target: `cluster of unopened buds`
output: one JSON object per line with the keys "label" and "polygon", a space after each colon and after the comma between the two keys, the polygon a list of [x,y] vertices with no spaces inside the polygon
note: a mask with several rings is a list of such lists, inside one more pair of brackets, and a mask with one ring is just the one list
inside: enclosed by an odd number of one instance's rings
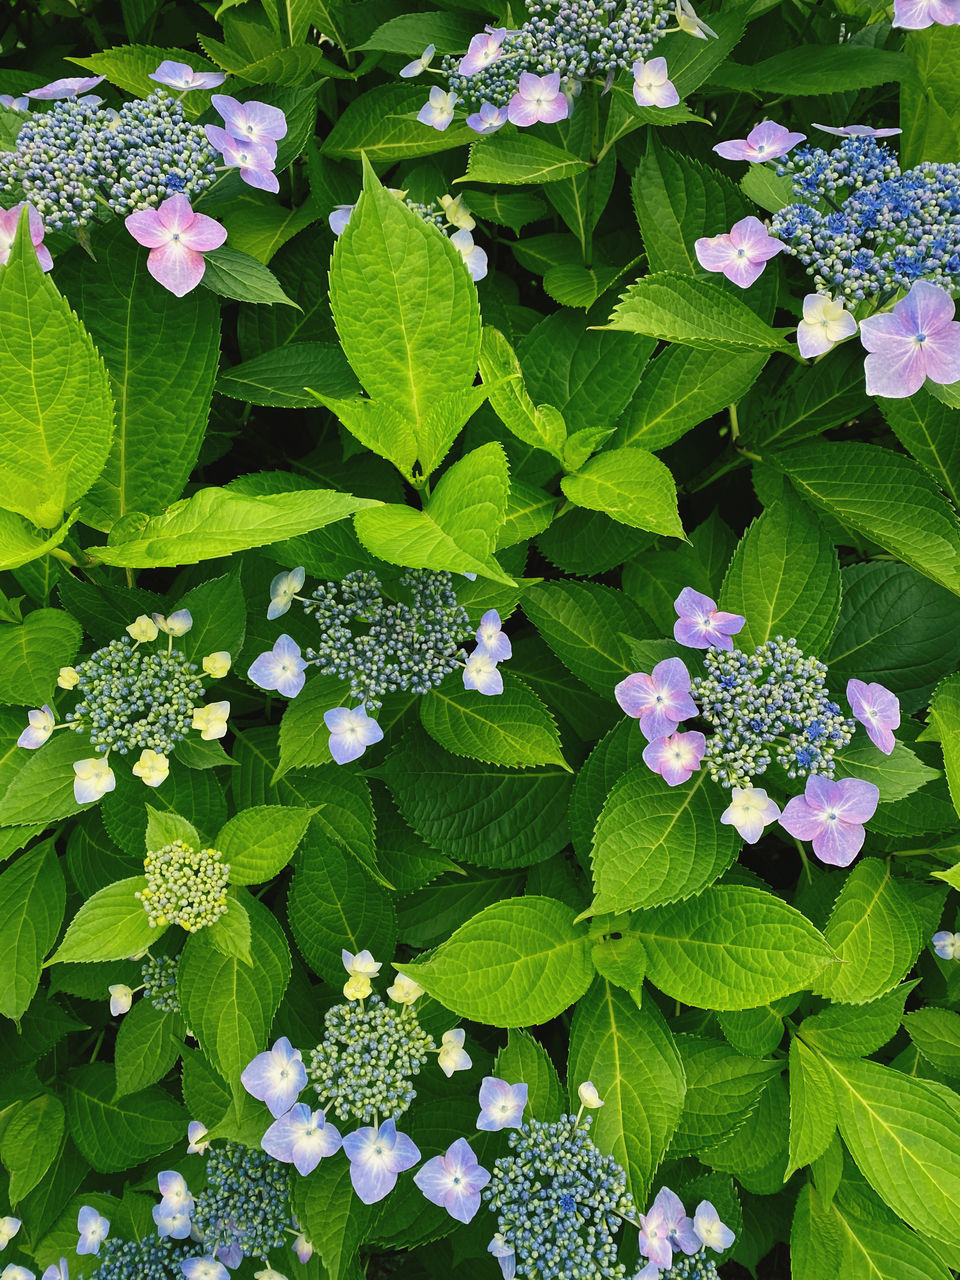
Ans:
{"label": "cluster of unopened buds", "polygon": [[[473,280],[478,282],[487,275],[488,260],[486,252],[474,241],[472,233],[476,227],[476,223],[461,194],[455,197],[446,194],[429,204],[421,204],[406,198],[406,191],[390,188],[389,193],[405,204],[427,222],[437,227],[461,256]],[[337,237],[346,229],[356,205],[337,205],[328,217],[329,226]]]}
{"label": "cluster of unopened buds", "polygon": [[[866,823],[875,813],[880,793],[875,784],[849,776],[834,780],[835,752],[851,740],[855,721],[862,725],[874,746],[888,756],[895,749],[894,731],[901,722],[897,696],[879,684],[850,679],[845,693],[854,718],[844,718],[825,687],[826,667],[802,654],[794,641],[778,637],[749,654],[734,649],[732,637],[745,625],[744,617],[721,611],[710,597],[687,586],[677,598],[674,638],[682,646],[703,650],[707,675],[692,681],[685,663],[677,656],[658,662],[651,673],[632,673],[616,686],[615,697],[625,713],[637,719],[648,744],[642,760],[672,787],[687,782],[705,759],[712,777],[731,790],[731,802],[719,820],[734,827],[748,843],[755,843],[774,820],[798,840],[812,840],[814,854],[825,863],[847,867],[863,846]],[[774,759],[790,778],[806,777],[804,794],[791,797],[782,809],[763,789],[752,784]],[[701,716],[715,732],[708,738],[699,730],[679,731],[682,722]]]}
{"label": "cluster of unopened buds", "polygon": [[[159,787],[169,775],[169,755],[192,728],[207,742],[226,735],[230,702],[202,703],[204,691],[197,669],[174,644],[174,639],[186,634],[194,624],[188,610],[179,610],[169,615],[141,615],[126,628],[128,638],[112,641],[75,667],[60,668],[58,687],[78,693],[78,702],[59,724],[49,703],[28,713],[28,727],[19,735],[17,746],[28,749],[41,748],[55,731],[66,728],[87,736],[98,755],[74,762],[74,795],[78,804],[94,803],[116,787],[116,778],[110,763],[111,752],[124,756],[139,748],[140,756],[130,771],[148,787]],[[201,669],[208,678],[223,678],[230,670],[231,656],[224,650],[204,656]],[[166,648],[146,649],[162,632],[167,638]]]}
{"label": "cluster of unopened buds", "polygon": [[[379,708],[384,695],[400,690],[422,694],[439,685],[448,673],[459,666],[465,688],[491,697],[501,694],[504,686],[498,663],[511,658],[512,648],[496,610],[485,611],[475,632],[476,645],[469,656],[461,646],[470,632],[467,612],[457,603],[450,574],[421,570],[406,572],[400,583],[412,592],[413,603],[383,601],[380,582],[372,572],[355,572],[339,583],[323,583],[309,596],[300,596],[306,578],[302,566],[273,577],[267,618],[273,620],[285,614],[296,600],[321,628],[319,647],[303,651],[292,637],[281,633],[271,650],[259,655],[247,671],[248,678],[260,688],[294,699],[304,687],[308,666],[346,681],[359,706],[332,708],[324,713],[331,755],[336,764],[350,763],[383,738],[383,730],[368,710]],[[359,635],[358,623],[368,629]]]}

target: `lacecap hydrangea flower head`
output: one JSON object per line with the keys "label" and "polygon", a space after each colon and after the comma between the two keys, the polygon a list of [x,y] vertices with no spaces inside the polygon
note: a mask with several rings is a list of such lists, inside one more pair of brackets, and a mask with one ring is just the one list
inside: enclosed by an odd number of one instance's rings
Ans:
{"label": "lacecap hydrangea flower head", "polygon": [[[194,625],[188,610],[179,610],[169,615],[141,615],[126,628],[126,635],[107,644],[73,667],[61,668],[58,687],[77,696],[74,705],[59,721],[51,705],[29,711],[27,728],[19,736],[18,747],[40,749],[53,733],[65,728],[87,737],[96,755],[74,763],[74,792],[77,803],[93,803],[117,786],[111,761],[139,752],[130,772],[152,789],[160,786],[167,779],[171,754],[192,729],[208,742],[225,736],[230,708],[229,701],[204,702],[205,688],[197,666],[174,643]],[[219,653],[203,658],[203,671],[217,679],[229,670],[229,654]]]}
{"label": "lacecap hydrangea flower head", "polygon": [[[674,638],[681,646],[702,651],[703,674],[692,677],[686,663],[679,657],[666,658],[648,672],[630,674],[616,686],[615,696],[623,712],[637,719],[648,744],[642,760],[670,786],[681,785],[703,767],[732,797],[720,821],[735,828],[746,841],[754,844],[773,821],[799,840],[811,840],[815,855],[827,864],[847,866],[861,849],[865,838],[864,824],[874,815],[880,795],[875,784],[852,777],[835,778],[838,752],[850,743],[859,722],[876,749],[891,754],[900,722],[899,699],[882,685],[851,679],[845,693],[852,716],[846,716],[827,688],[828,669],[820,660],[804,655],[794,640],[777,636],[748,652],[734,647],[734,638],[745,624],[745,618],[719,610],[715,601],[688,586],[677,596]],[[790,796],[782,806],[756,783],[773,763],[788,783],[803,781],[803,793]],[[700,728],[680,728],[693,720]]]}

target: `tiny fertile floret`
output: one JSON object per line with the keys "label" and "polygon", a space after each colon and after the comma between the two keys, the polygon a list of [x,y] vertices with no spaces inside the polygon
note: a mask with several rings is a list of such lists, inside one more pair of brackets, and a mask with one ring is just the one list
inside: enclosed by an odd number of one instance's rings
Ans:
{"label": "tiny fertile floret", "polygon": [[159,927],[175,923],[189,932],[194,932],[215,922],[227,909],[227,892],[230,868],[219,851],[214,849],[195,849],[181,839],[147,853],[144,866],[147,886],[134,895],[141,901],[152,926]]}

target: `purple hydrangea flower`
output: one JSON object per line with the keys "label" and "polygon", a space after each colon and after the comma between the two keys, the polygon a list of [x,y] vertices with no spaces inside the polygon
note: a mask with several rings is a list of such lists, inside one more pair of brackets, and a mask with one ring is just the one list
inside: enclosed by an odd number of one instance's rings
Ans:
{"label": "purple hydrangea flower", "polygon": [[273,1123],[264,1134],[261,1143],[263,1150],[273,1157],[286,1163],[292,1163],[301,1175],[306,1176],[316,1168],[322,1158],[335,1154],[341,1147],[341,1136],[334,1124],[326,1123],[322,1109],[312,1112],[307,1104],[298,1103]]}
{"label": "purple hydrangea flower", "polygon": [[632,72],[634,78],[633,95],[637,104],[642,107],[668,108],[679,104],[680,100],[679,94],[673,82],[669,79],[666,59],[662,57],[645,60],[641,59],[633,63]]}
{"label": "purple hydrangea flower", "polygon": [[513,1280],[516,1274],[516,1257],[514,1248],[501,1233],[496,1233],[488,1245],[487,1250],[499,1263],[503,1280]]}
{"label": "purple hydrangea flower", "polygon": [[867,137],[876,138],[894,136],[902,133],[902,129],[893,127],[876,129],[866,125],[827,126],[814,122],[813,127],[832,135],[843,137]]}
{"label": "purple hydrangea flower", "polygon": [[649,742],[642,752],[642,758],[652,772],[659,774],[672,787],[686,782],[699,767],[706,747],[706,739],[702,733],[693,731],[685,733],[676,733]]}
{"label": "purple hydrangea flower", "polygon": [[[190,1258],[181,1262],[181,1270],[186,1280],[229,1280],[229,1273],[222,1262],[213,1257]],[[221,1256],[226,1252],[221,1249]],[[239,1266],[239,1258],[235,1264]]]}
{"label": "purple hydrangea flower", "polygon": [[893,26],[913,30],[923,29],[935,24],[948,26],[960,25],[960,0],[894,0],[894,13]]}
{"label": "purple hydrangea flower", "polygon": [[350,1176],[354,1190],[364,1204],[378,1203],[395,1187],[399,1174],[413,1167],[420,1159],[420,1151],[408,1136],[397,1132],[394,1119],[387,1119],[378,1128],[362,1127],[343,1137],[343,1149],[350,1162]]}
{"label": "purple hydrangea flower", "polygon": [[834,781],[815,774],[807,777],[804,795],[790,798],[780,818],[781,826],[798,839],[812,841],[814,854],[822,861],[829,864],[844,867],[850,864],[862,847],[865,837],[863,824],[875,814],[879,798],[879,790],[875,784],[853,778]]}
{"label": "purple hydrangea flower", "polygon": [[427,1161],[414,1177],[414,1181],[429,1201],[443,1208],[457,1221],[468,1224],[479,1210],[481,1202],[480,1192],[489,1183],[491,1175],[488,1170],[482,1167],[466,1139],[461,1137],[451,1144],[444,1155],[439,1155]]}
{"label": "purple hydrangea flower", "polygon": [[678,643],[690,648],[706,649],[712,646],[726,650],[733,650],[733,643],[731,637],[739,632],[745,624],[745,617],[719,610],[716,602],[706,595],[686,586],[680,593],[674,603],[678,619],[674,626],[674,636]]}
{"label": "purple hydrangea flower", "polygon": [[78,1224],[79,1240],[75,1251],[81,1255],[99,1253],[100,1244],[107,1238],[110,1226],[110,1221],[98,1213],[96,1209],[89,1206],[82,1206],[78,1215]]}
{"label": "purple hydrangea flower", "polygon": [[195,1206],[195,1202],[183,1175],[176,1171],[163,1171],[158,1174],[158,1188],[162,1197],[161,1204],[165,1209],[182,1213],[192,1216]]}
{"label": "purple hydrangea flower", "polygon": [[248,1093],[266,1104],[274,1118],[280,1118],[296,1103],[298,1096],[308,1081],[300,1051],[294,1048],[287,1037],[280,1037],[271,1049],[256,1056],[241,1074],[241,1082]]}
{"label": "purple hydrangea flower", "polygon": [[188,1141],[187,1154],[203,1154],[209,1145],[209,1141],[204,1141],[208,1132],[207,1128],[201,1121],[191,1120],[188,1125],[187,1131]]}
{"label": "purple hydrangea flower", "polygon": [[158,1234],[161,1239],[170,1238],[178,1240],[189,1238],[192,1230],[192,1220],[190,1214],[182,1210],[170,1206],[162,1202],[153,1206],[152,1211],[153,1220],[157,1228]]}
{"label": "purple hydrangea flower", "polygon": [[662,1187],[648,1214],[641,1215],[640,1250],[642,1255],[659,1267],[671,1267],[673,1251],[681,1251],[689,1256],[695,1253],[700,1249],[700,1241],[695,1233],[693,1220],[686,1216],[684,1207],[678,1196],[666,1187]]}
{"label": "purple hydrangea flower", "polygon": [[690,675],[680,658],[668,658],[655,665],[652,674],[635,673],[628,676],[615,687],[615,697],[622,710],[628,715],[638,719],[641,730],[648,741],[670,736],[682,721],[698,714],[697,707],[690,695]]}
{"label": "purple hydrangea flower", "polygon": [[177,90],[185,92],[190,90],[215,88],[224,83],[226,76],[223,72],[214,70],[199,72],[187,64],[172,60],[164,60],[148,78],[156,82]]}
{"label": "purple hydrangea flower", "polygon": [[276,641],[272,650],[259,655],[247,670],[247,677],[262,689],[279,692],[283,697],[294,698],[299,694],[305,682],[305,671],[308,664],[302,657],[300,648],[290,636],[284,633]]}
{"label": "purple hydrangea flower", "polygon": [[434,44],[429,44],[420,56],[404,66],[398,73],[401,78],[414,78],[420,74],[429,66],[436,51]]}
{"label": "purple hydrangea flower", "polygon": [[747,161],[751,163],[762,163],[784,156],[795,146],[806,138],[804,134],[791,131],[775,122],[767,120],[757,125],[750,131],[745,139],[739,139],[722,142],[713,147],[714,152],[726,159]]}
{"label": "purple hydrangea flower", "polygon": [[341,235],[350,221],[350,217],[357,206],[355,205],[338,205],[334,209],[328,216],[328,222],[331,230],[337,236]]}
{"label": "purple hydrangea flower", "polygon": [[693,1227],[697,1240],[705,1246],[722,1253],[734,1243],[735,1233],[720,1220],[717,1210],[709,1201],[703,1200],[697,1206],[693,1221]]}
{"label": "purple hydrangea flower", "polygon": [[453,120],[457,94],[446,92],[438,86],[433,86],[430,90],[428,100],[419,111],[417,118],[419,122],[434,128],[439,131],[444,131]]}
{"label": "purple hydrangea flower", "polygon": [[741,288],[747,288],[757,280],[764,270],[766,262],[785,249],[781,241],[769,235],[763,222],[751,215],[734,224],[730,231],[713,237],[700,237],[695,242],[695,251],[699,262],[706,270],[720,272]]}
{"label": "purple hydrangea flower", "polygon": [[329,748],[334,760],[339,764],[349,763],[361,757],[367,747],[383,740],[384,732],[375,719],[367,715],[365,704],[352,709],[337,708],[324,712],[324,723],[330,732]]}
{"label": "purple hydrangea flower", "polygon": [[476,634],[478,647],[486,652],[497,662],[508,660],[512,655],[512,646],[509,638],[503,633],[501,619],[497,610],[488,610],[482,616]]}
{"label": "purple hydrangea flower", "polygon": [[528,1099],[528,1086],[524,1082],[512,1085],[501,1079],[493,1077],[484,1077],[479,1092],[481,1111],[476,1123],[477,1130],[495,1132],[507,1128],[519,1128],[522,1122],[522,1115]]}
{"label": "purple hydrangea flower", "polygon": [[22,1220],[12,1216],[0,1217],[0,1251],[4,1250],[10,1242],[17,1234],[21,1228],[22,1224]]}
{"label": "purple hydrangea flower", "polygon": [[226,166],[238,168],[241,178],[247,185],[274,193],[279,192],[279,181],[273,170],[276,158],[276,150],[271,151],[265,146],[232,136],[225,129],[209,124],[205,126],[206,136],[213,147],[220,152]]}
{"label": "purple hydrangea flower", "polygon": [[226,130],[232,137],[264,147],[275,161],[276,155],[276,142],[287,134],[286,116],[280,109],[258,101],[250,101],[243,103],[227,95],[212,95],[211,104],[223,118]]}
{"label": "purple hydrangea flower", "polygon": [[87,92],[103,82],[104,76],[91,76],[59,79],[39,88],[26,91],[26,97],[37,100],[60,100],[74,97]]}
{"label": "purple hydrangea flower", "polygon": [[960,960],[960,934],[942,930],[935,933],[931,939],[936,955],[945,960]]}
{"label": "purple hydrangea flower", "polygon": [[454,232],[450,237],[450,243],[460,254],[466,266],[473,281],[478,282],[486,277],[488,268],[488,259],[485,250],[475,243],[469,230],[463,228]]}
{"label": "purple hydrangea flower", "polygon": [[0,94],[0,105],[4,108],[21,112],[28,112],[30,107],[29,99],[25,95],[21,96],[16,96],[8,94]]}
{"label": "purple hydrangea flower", "polygon": [[797,328],[797,342],[800,355],[807,359],[829,352],[838,342],[854,335],[858,329],[856,318],[845,309],[842,299],[833,299],[822,294],[812,293],[803,298],[803,317]]}
{"label": "purple hydrangea flower", "polygon": [[493,28],[488,26],[485,31],[472,37],[466,54],[459,63],[459,73],[468,77],[485,68],[499,58],[507,28]]}
{"label": "purple hydrangea flower", "polygon": [[226,229],[210,217],[194,212],[187,197],[180,192],[164,200],[158,208],[136,211],[125,218],[125,225],[136,242],[150,249],[146,267],[155,280],[177,297],[183,296],[199,285],[205,270],[203,253],[220,247],[228,237]]}
{"label": "purple hydrangea flower", "polygon": [[41,1280],[70,1280],[69,1275],[69,1267],[66,1259],[61,1257],[58,1264],[50,1264],[43,1273]]}
{"label": "purple hydrangea flower", "polygon": [[0,1280],[36,1280],[36,1273],[23,1266],[11,1263],[6,1266],[0,1275]]}
{"label": "purple hydrangea flower", "polygon": [[520,127],[530,126],[539,122],[555,123],[567,118],[569,114],[569,102],[560,88],[560,72],[552,72],[541,77],[525,70],[520,74],[517,91],[510,99],[507,110],[510,122]]}
{"label": "purple hydrangea flower", "polygon": [[488,102],[483,102],[478,112],[468,115],[465,123],[476,132],[483,135],[493,133],[507,123],[508,111],[507,107],[497,107]]}
{"label": "purple hydrangea flower", "polygon": [[[24,206],[24,201],[6,210],[0,210],[0,264],[6,264],[13,245],[21,212]],[[28,228],[31,241],[36,251],[38,260],[44,273],[53,268],[53,260],[49,251],[43,243],[44,227],[42,216],[34,206],[28,204]]]}
{"label": "purple hydrangea flower", "polygon": [[897,303],[892,312],[867,317],[860,324],[861,341],[869,353],[865,362],[867,394],[890,398],[907,398],[921,388],[928,377],[937,384],[950,384],[960,380],[960,324],[954,320],[955,308],[953,299],[945,289],[922,280],[914,284],[906,298]]}
{"label": "purple hydrangea flower", "polygon": [[879,683],[866,683],[857,679],[850,679],[847,684],[846,695],[855,719],[864,726],[870,739],[879,750],[888,755],[892,753],[895,745],[894,730],[900,727],[900,706],[898,697]]}

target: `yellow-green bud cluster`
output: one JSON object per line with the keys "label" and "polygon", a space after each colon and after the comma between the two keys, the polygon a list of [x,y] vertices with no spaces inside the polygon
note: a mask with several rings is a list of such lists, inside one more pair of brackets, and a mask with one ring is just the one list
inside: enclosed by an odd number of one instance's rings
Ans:
{"label": "yellow-green bud cluster", "polygon": [[134,895],[141,901],[153,928],[176,923],[189,932],[194,932],[215,922],[227,910],[229,867],[218,850],[208,848],[197,850],[182,840],[177,840],[155,851],[148,852],[144,865],[147,887]]}

